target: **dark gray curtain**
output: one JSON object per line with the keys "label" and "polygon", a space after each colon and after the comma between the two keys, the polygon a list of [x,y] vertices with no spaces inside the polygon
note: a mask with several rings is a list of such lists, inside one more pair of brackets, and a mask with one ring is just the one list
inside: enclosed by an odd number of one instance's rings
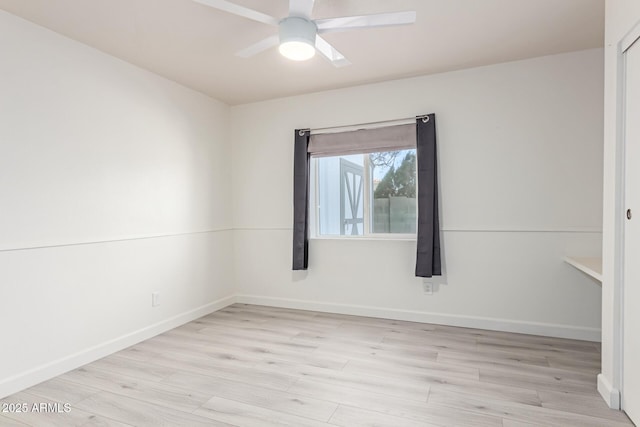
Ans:
{"label": "dark gray curtain", "polygon": [[309,201],[310,157],[308,149],[310,130],[295,130],[294,163],[294,210],[293,233],[293,270],[306,270],[308,267],[309,219],[308,211],[309,207]]}
{"label": "dark gray curtain", "polygon": [[435,114],[430,115],[416,119],[418,200],[417,251],[415,275],[419,277],[431,277],[435,275],[441,275],[440,237],[438,204],[437,160]]}

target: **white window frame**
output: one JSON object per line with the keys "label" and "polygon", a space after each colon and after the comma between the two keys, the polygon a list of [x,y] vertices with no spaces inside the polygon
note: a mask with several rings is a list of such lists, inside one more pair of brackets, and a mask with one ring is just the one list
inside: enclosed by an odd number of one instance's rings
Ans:
{"label": "white window frame", "polygon": [[[310,177],[311,181],[310,185],[309,210],[310,229],[312,232],[309,238],[320,240],[388,240],[415,241],[417,238],[417,223],[416,226],[416,233],[371,233],[370,228],[371,218],[370,205],[372,193],[370,162],[369,156],[365,153],[361,153],[364,159],[363,188],[363,213],[364,217],[363,226],[363,235],[359,236],[329,234],[325,235],[320,234],[320,227],[319,218],[320,218],[319,181],[318,160],[321,156],[311,156],[310,163]],[[417,186],[417,167],[416,169],[416,188]],[[416,219],[418,206],[416,202]],[[335,158],[341,155],[336,153]]]}

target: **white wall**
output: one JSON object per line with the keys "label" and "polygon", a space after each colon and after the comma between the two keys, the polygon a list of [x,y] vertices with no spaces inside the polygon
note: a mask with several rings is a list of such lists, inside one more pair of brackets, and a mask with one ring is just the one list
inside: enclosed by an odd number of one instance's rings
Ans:
{"label": "white wall", "polygon": [[[565,255],[599,256],[601,245],[603,70],[602,49],[596,49],[423,77],[400,80],[232,107],[235,277],[241,301],[438,322],[599,340],[601,286],[561,261]],[[438,127],[444,256],[446,281],[432,297],[423,294],[420,280],[414,277],[415,243],[410,241],[376,241],[312,240],[310,247],[310,269],[301,274],[291,272],[293,129],[316,128],[406,117],[435,112]]]}
{"label": "white wall", "polygon": [[636,23],[640,21],[640,2],[633,0],[606,0],[605,57],[605,86],[604,141],[603,246],[602,342],[602,372],[598,379],[598,389],[612,408],[619,408],[621,379],[620,346],[620,286],[618,270],[621,255],[617,248],[621,241],[621,234],[615,231],[623,214],[618,209],[617,192],[621,190],[621,184],[617,179],[621,170],[620,162],[622,151],[617,145],[617,89],[618,59],[617,54],[619,42]]}
{"label": "white wall", "polygon": [[[6,13],[0,14],[0,397],[169,328],[225,304],[233,293],[230,177],[229,110],[228,106]],[[161,292],[161,306],[151,308],[151,292]]]}

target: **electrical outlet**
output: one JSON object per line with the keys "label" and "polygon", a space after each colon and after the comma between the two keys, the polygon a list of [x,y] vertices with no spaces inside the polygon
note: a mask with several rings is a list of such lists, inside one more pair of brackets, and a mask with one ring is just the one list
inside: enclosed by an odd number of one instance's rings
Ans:
{"label": "electrical outlet", "polygon": [[423,289],[424,293],[428,295],[432,295],[433,293],[433,283],[431,282],[426,281],[424,282],[423,283]]}
{"label": "electrical outlet", "polygon": [[156,292],[152,293],[152,307],[156,307],[159,306],[160,302],[160,294],[159,292]]}

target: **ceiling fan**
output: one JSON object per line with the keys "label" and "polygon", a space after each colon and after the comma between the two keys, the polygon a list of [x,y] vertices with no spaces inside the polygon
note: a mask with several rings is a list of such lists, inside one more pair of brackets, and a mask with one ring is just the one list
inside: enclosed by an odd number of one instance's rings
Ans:
{"label": "ceiling fan", "polygon": [[226,0],[194,0],[194,1],[220,10],[279,28],[279,35],[271,36],[252,45],[236,53],[239,57],[247,58],[277,45],[281,54],[290,59],[300,61],[309,59],[315,55],[316,50],[320,53],[336,67],[340,67],[351,64],[344,56],[323,38],[318,34],[350,30],[412,24],[416,19],[416,11],[409,11],[313,20],[311,15],[315,0],[290,0],[289,15],[281,20],[257,11],[236,4]]}

